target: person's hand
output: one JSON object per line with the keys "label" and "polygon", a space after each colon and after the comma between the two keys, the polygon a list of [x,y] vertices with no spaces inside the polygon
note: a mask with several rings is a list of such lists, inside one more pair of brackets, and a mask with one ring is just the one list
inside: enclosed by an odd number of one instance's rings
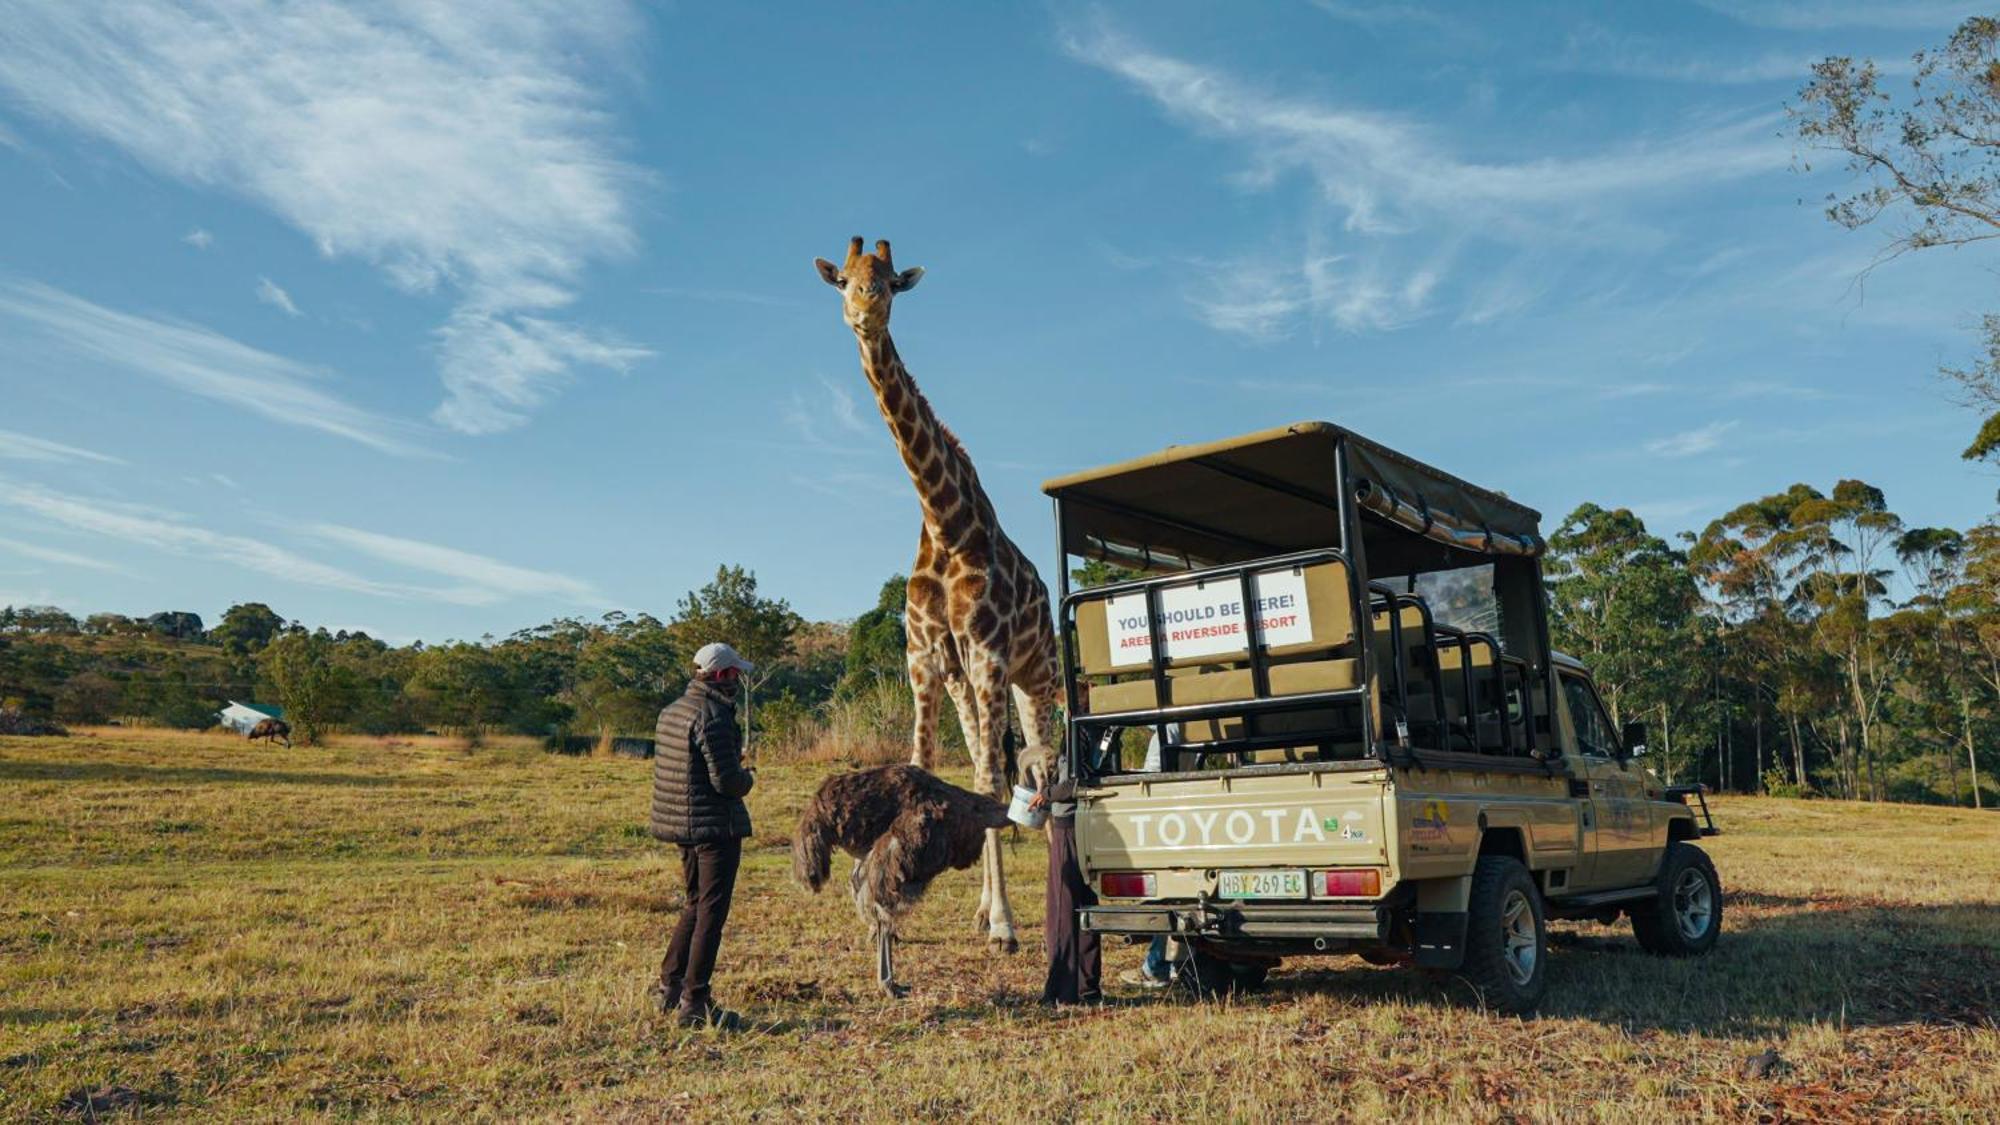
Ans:
{"label": "person's hand", "polygon": [[1028,804],[1029,810],[1039,810],[1046,806],[1048,802],[1044,792],[1037,791]]}

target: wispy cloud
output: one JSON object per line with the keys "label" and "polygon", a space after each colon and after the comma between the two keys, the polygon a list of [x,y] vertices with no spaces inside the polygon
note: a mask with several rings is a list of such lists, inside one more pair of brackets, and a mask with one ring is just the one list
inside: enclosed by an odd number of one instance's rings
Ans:
{"label": "wispy cloud", "polygon": [[455,548],[333,524],[318,523],[304,529],[310,536],[343,546],[386,563],[451,579],[456,585],[438,593],[446,599],[467,605],[484,605],[512,598],[543,597],[582,602],[598,600],[599,595],[588,582],[561,574],[522,567]]}
{"label": "wispy cloud", "polygon": [[1739,423],[1735,421],[1721,421],[1671,435],[1645,443],[1644,449],[1655,456],[1671,458],[1682,458],[1710,452],[1718,448],[1724,435],[1735,428]]}
{"label": "wispy cloud", "polygon": [[909,498],[913,508],[916,502],[907,477],[862,471],[844,470],[829,473],[795,474],[790,478],[794,486],[877,512],[890,511],[881,504],[884,499]]}
{"label": "wispy cloud", "polygon": [[[173,554],[209,560],[296,584],[401,600],[442,601],[458,605],[483,606],[518,598],[552,598],[578,602],[597,601],[598,595],[589,583],[564,575],[521,567],[453,548],[326,523],[293,529],[313,541],[338,545],[375,560],[451,581],[444,585],[378,579],[277,544],[272,536],[254,537],[213,530],[176,513],[143,505],[112,502],[64,493],[34,484],[0,478],[0,504],[70,529]],[[6,539],[0,545],[48,561],[113,570],[109,564]]]}
{"label": "wispy cloud", "polygon": [[[1646,223],[1645,201],[1751,176],[1785,173],[1790,154],[1772,113],[1694,123],[1684,134],[1644,139],[1593,154],[1478,160],[1457,155],[1445,137],[1406,115],[1280,92],[1210,65],[1163,54],[1100,23],[1065,37],[1070,56],[1120,77],[1154,101],[1166,114],[1199,134],[1242,145],[1246,159],[1237,181],[1250,191],[1266,189],[1289,177],[1304,177],[1318,189],[1303,254],[1295,261],[1247,258],[1243,269],[1189,297],[1199,317],[1219,329],[1259,340],[1285,335],[1303,315],[1347,331],[1395,329],[1428,315],[1462,246],[1482,242],[1506,246],[1523,255],[1542,253],[1553,243],[1615,253],[1634,244],[1633,231]],[[1509,286],[1477,288],[1466,301],[1464,318],[1480,323],[1528,306],[1549,280],[1523,277]]]}
{"label": "wispy cloud", "polygon": [[876,430],[862,415],[855,398],[845,386],[823,375],[815,375],[820,393],[811,397],[801,391],[793,391],[786,401],[783,413],[785,423],[806,447],[822,452],[859,455],[873,451],[858,440],[871,436]]}
{"label": "wispy cloud", "polygon": [[4,537],[0,537],[0,548],[25,557],[64,566],[82,568],[102,572],[130,576],[131,572],[118,565],[93,557]]}
{"label": "wispy cloud", "polygon": [[1717,397],[1724,400],[1736,400],[1766,398],[1787,399],[1797,401],[1817,401],[1834,397],[1833,393],[1818,387],[1775,380],[1741,379],[1724,386]]}
{"label": "wispy cloud", "polygon": [[434,417],[449,427],[479,434],[514,427],[581,367],[626,365],[646,352],[579,326],[551,322],[546,312],[572,302],[589,264],[633,249],[629,197],[645,175],[618,160],[595,80],[624,64],[643,17],[625,0],[569,5],[526,0],[491,0],[483,4],[265,5],[130,0],[112,7],[61,3],[9,7],[0,47],[0,85],[40,116],[117,146],[162,175],[248,197],[307,234],[327,256],[353,256],[377,265],[397,287],[417,294],[450,287],[461,301],[438,336],[445,396]]}
{"label": "wispy cloud", "polygon": [[219,532],[187,522],[173,514],[131,505],[116,505],[45,489],[34,485],[0,480],[0,503],[25,511],[69,528],[180,555],[205,558],[299,584],[381,596],[408,597],[412,591],[371,580],[258,539]]}
{"label": "wispy cloud", "polygon": [[532,410],[570,382],[579,363],[625,373],[651,351],[569,324],[526,315],[498,316],[462,307],[438,333],[441,344],[441,373],[448,399],[432,415],[448,427],[472,434],[499,432],[520,424]]}
{"label": "wispy cloud", "polygon": [[301,313],[286,290],[267,277],[260,277],[256,290],[256,296],[260,302],[274,306],[289,316],[298,317]]}
{"label": "wispy cloud", "polygon": [[109,464],[125,464],[121,459],[78,447],[12,431],[0,430],[0,459],[55,462],[62,461],[86,461]]}
{"label": "wispy cloud", "polygon": [[1748,0],[1696,0],[1703,7],[1750,25],[1788,30],[1814,30],[1854,27],[1950,32],[1974,9],[1965,4],[1928,0]]}
{"label": "wispy cloud", "polygon": [[198,250],[206,250],[211,248],[214,242],[214,237],[211,232],[201,228],[195,228],[182,237],[182,241]]}
{"label": "wispy cloud", "polygon": [[773,307],[796,307],[803,302],[763,293],[727,289],[692,287],[675,287],[661,286],[645,288],[646,293],[707,302],[734,303]]}
{"label": "wispy cloud", "polygon": [[1712,495],[1654,500],[1630,505],[1630,509],[1657,534],[1668,525],[1677,525],[1691,517],[1713,515],[1723,510],[1725,501]]}
{"label": "wispy cloud", "polygon": [[1568,33],[1564,52],[1549,65],[1560,71],[1652,81],[1724,85],[1787,81],[1798,84],[1807,79],[1816,56],[1805,50],[1769,51],[1756,55],[1682,54],[1642,38],[1627,35],[1596,24],[1582,24]]}
{"label": "wispy cloud", "polygon": [[[0,340],[7,340],[19,352],[26,337],[73,358],[89,359],[261,415],[279,423],[315,429],[392,453],[428,456],[413,427],[368,413],[313,385],[326,379],[324,371],[251,347],[198,326],[118,312],[41,284],[0,282]],[[8,319],[21,331],[6,332]]]}
{"label": "wispy cloud", "polygon": [[1363,3],[1352,0],[1311,0],[1314,7],[1337,20],[1372,30],[1395,27],[1420,26],[1436,31],[1461,31],[1463,26],[1442,14],[1413,3]]}

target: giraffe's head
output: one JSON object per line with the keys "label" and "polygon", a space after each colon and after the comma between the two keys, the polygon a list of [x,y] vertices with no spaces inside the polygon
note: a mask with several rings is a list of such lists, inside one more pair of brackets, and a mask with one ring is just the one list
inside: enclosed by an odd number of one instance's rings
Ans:
{"label": "giraffe's head", "polygon": [[852,238],[844,265],[838,266],[824,259],[814,259],[820,277],[843,293],[843,319],[854,330],[865,335],[883,332],[888,326],[891,305],[895,295],[914,287],[925,271],[919,266],[897,272],[892,262],[890,246],[887,241],[877,241],[874,254],[864,253],[863,238]]}

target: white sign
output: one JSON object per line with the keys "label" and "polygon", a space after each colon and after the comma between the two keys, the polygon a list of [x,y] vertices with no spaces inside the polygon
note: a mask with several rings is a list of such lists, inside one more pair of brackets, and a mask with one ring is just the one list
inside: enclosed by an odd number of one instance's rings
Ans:
{"label": "white sign", "polygon": [[[1232,577],[1166,587],[1159,591],[1160,620],[1156,628],[1147,619],[1144,593],[1133,593],[1109,599],[1106,607],[1111,667],[1129,667],[1151,663],[1155,633],[1165,633],[1167,658],[1172,660],[1248,650],[1242,585]],[[1298,569],[1283,569],[1254,574],[1249,587],[1257,608],[1264,647],[1306,642],[1313,639],[1305,579]]]}

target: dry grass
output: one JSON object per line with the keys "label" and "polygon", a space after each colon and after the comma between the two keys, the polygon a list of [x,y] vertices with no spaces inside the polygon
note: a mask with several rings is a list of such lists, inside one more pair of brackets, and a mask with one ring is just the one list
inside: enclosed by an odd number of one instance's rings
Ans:
{"label": "dry grass", "polygon": [[[1266,991],[1219,1008],[1151,995],[1085,1014],[1037,1009],[1038,956],[991,957],[972,936],[973,873],[943,879],[915,918],[899,967],[919,991],[903,1004],[876,997],[851,908],[836,894],[810,899],[784,881],[794,812],[826,766],[770,766],[752,803],[756,826],[723,955],[718,991],[756,1026],[737,1038],[673,1031],[650,1013],[643,996],[678,905],[677,866],[641,831],[648,763],[614,758],[558,758],[515,746],[468,751],[434,740],[340,741],[322,750],[251,749],[223,737],[109,730],[66,739],[0,739],[0,1119],[107,1113],[271,1120],[307,1117],[911,1120],[975,1114],[992,1119],[1420,1119],[1424,1120],[1991,1119],[2000,1114],[2000,815],[1742,799],[1717,802],[1727,834],[1711,844],[1730,894],[1725,942],[1703,962],[1667,963],[1640,955],[1623,928],[1561,926],[1544,1016],[1527,1022],[1480,1013],[1454,985],[1346,960],[1288,963]],[[1039,939],[1041,846],[1024,834],[1008,858],[1028,951]],[[1765,1075],[1746,1078],[1742,1061],[1771,1046],[1783,1061]],[[1139,950],[1113,946],[1107,971],[1135,966]]]}

